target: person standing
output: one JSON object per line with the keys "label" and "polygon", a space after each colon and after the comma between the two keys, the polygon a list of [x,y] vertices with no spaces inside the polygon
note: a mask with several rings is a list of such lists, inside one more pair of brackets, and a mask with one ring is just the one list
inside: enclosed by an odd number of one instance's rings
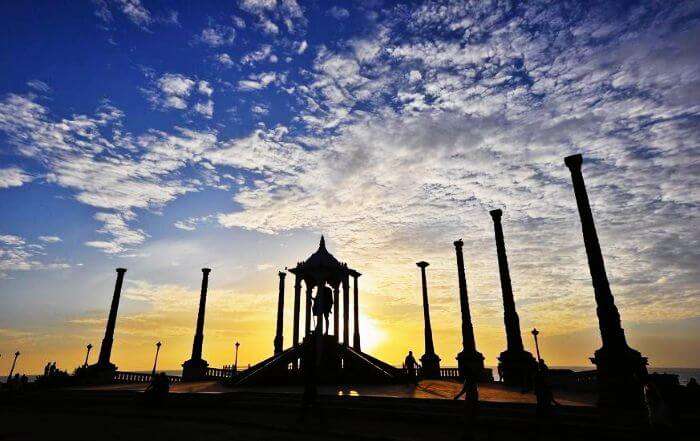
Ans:
{"label": "person standing", "polygon": [[419,366],[414,357],[412,351],[409,350],[409,352],[405,359],[404,363],[404,367],[406,368],[409,383],[417,384],[417,379],[416,370]]}

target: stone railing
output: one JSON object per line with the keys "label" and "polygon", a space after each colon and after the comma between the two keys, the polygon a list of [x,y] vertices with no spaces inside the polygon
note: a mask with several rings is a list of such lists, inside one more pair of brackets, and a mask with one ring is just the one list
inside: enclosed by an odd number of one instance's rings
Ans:
{"label": "stone railing", "polygon": [[[150,383],[152,376],[150,373],[146,373],[117,371],[114,376],[113,381],[117,383],[127,384],[134,383]],[[170,384],[178,383],[181,381],[181,377],[177,376],[167,376]]]}
{"label": "stone railing", "polygon": [[231,378],[237,373],[232,367],[228,366],[224,366],[224,368],[216,368],[208,367],[206,373],[206,377],[209,379],[224,379]]}

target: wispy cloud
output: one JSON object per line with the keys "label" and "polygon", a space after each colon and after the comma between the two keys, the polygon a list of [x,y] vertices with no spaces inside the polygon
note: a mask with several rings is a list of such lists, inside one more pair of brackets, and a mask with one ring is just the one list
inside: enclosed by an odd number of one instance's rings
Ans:
{"label": "wispy cloud", "polygon": [[5,188],[22,186],[24,184],[32,181],[33,177],[25,172],[21,169],[17,167],[10,167],[6,168],[0,169],[0,189]]}

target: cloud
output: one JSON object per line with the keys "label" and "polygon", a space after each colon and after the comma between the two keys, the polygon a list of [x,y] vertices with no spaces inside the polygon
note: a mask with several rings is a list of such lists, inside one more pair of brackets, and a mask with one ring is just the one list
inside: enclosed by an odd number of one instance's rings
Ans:
{"label": "cloud", "polygon": [[17,167],[10,167],[8,168],[0,169],[0,189],[14,187],[18,187],[33,180],[33,177],[25,172],[21,169]]}
{"label": "cloud", "polygon": [[8,234],[4,234],[0,236],[0,279],[7,278],[12,272],[21,271],[63,269],[69,268],[70,265],[59,260],[49,261],[44,260],[43,246],[35,243],[28,243],[27,240],[19,236]]}
{"label": "cloud", "polygon": [[39,92],[43,93],[47,93],[51,92],[51,89],[49,85],[44,82],[39,80],[34,79],[27,82],[27,85],[33,89]]}
{"label": "cloud", "polygon": [[235,64],[231,58],[228,54],[224,53],[217,55],[216,59],[218,63],[226,67],[231,67]]}
{"label": "cloud", "polygon": [[38,239],[43,242],[48,243],[54,243],[61,242],[62,240],[60,237],[56,236],[39,236]]}
{"label": "cloud", "polygon": [[250,65],[256,62],[264,60],[271,55],[272,46],[266,44],[261,46],[261,48],[256,51],[245,54],[241,59],[241,63]]}
{"label": "cloud", "polygon": [[172,109],[185,110],[191,107],[195,112],[210,118],[213,113],[213,101],[209,99],[191,104],[192,99],[197,99],[197,96],[210,98],[214,91],[210,83],[204,80],[197,80],[181,74],[166,73],[153,82],[153,88],[149,89],[143,89],[143,91],[154,106],[163,109]]}
{"label": "cloud", "polygon": [[328,10],[328,14],[332,16],[334,18],[338,20],[343,20],[348,18],[350,14],[348,10],[337,6],[334,6]]}
{"label": "cloud", "polygon": [[232,44],[235,39],[236,33],[235,29],[232,27],[220,25],[213,26],[203,29],[198,40],[212,47],[219,47]]}
{"label": "cloud", "polygon": [[308,44],[306,40],[304,40],[300,42],[298,48],[297,47],[297,52],[298,54],[302,54],[307,50],[308,46]]}
{"label": "cloud", "polygon": [[267,87],[271,84],[278,80],[278,74],[275,72],[263,72],[256,75],[250,75],[248,80],[240,80],[238,83],[238,89],[244,91],[248,91],[259,90],[263,89]]}
{"label": "cloud", "polygon": [[104,0],[92,0],[96,7],[95,14],[103,22],[108,23],[113,21],[113,15],[111,11],[110,4],[126,16],[126,18],[134,24],[146,29],[148,25],[152,23],[153,19],[149,10],[143,6],[140,0],[114,0],[110,1]]}

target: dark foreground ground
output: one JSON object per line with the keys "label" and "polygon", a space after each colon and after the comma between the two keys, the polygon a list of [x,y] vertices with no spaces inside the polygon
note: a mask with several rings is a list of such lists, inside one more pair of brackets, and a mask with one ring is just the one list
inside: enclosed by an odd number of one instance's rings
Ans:
{"label": "dark foreground ground", "polygon": [[[0,395],[0,440],[220,440],[328,440],[351,439],[382,440],[425,440],[434,441],[463,439],[465,424],[461,416],[464,402],[436,399],[336,396],[321,396],[327,420],[326,428],[310,413],[305,424],[297,423],[300,399],[298,394],[241,392],[223,393],[187,393],[171,394],[165,402],[157,405],[145,400],[142,393],[132,391],[57,390],[45,392],[26,392],[20,396]],[[617,413],[613,415],[601,415],[597,408],[582,406],[562,406],[555,417],[538,423],[533,404],[487,402],[482,404],[481,414],[473,426],[475,439],[504,440],[601,440],[605,439],[636,440],[648,438],[649,433],[642,413]],[[699,416],[684,415],[681,431],[653,439],[697,439],[683,433],[700,427]]]}

